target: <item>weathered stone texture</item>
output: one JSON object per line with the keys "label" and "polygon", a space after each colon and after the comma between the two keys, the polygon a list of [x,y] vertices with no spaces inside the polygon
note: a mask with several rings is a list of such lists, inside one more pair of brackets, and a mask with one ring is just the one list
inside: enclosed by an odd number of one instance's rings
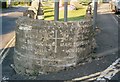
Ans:
{"label": "weathered stone texture", "polygon": [[31,19],[26,17],[22,17],[17,20],[16,36],[16,40],[15,51],[14,60],[15,68],[18,73],[31,75],[44,74],[52,72],[56,72],[64,69],[71,66],[76,66],[80,61],[84,61],[84,57],[85,58],[89,57],[91,52],[94,48],[95,47],[94,32],[92,26],[92,21],[90,20],[84,20],[77,22],[59,22],[51,21],[39,20]]}

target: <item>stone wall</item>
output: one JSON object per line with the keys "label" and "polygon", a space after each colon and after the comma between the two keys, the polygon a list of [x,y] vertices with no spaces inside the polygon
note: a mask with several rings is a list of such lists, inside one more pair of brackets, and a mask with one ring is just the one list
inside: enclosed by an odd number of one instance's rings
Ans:
{"label": "stone wall", "polygon": [[23,74],[33,75],[44,74],[52,72],[56,72],[70,67],[72,66],[76,66],[79,62],[84,61],[84,59],[90,57],[90,54],[92,50],[93,50],[95,46],[94,33],[92,26],[92,21],[90,20],[85,20],[85,19],[78,22],[59,22],[51,21],[39,20],[31,19],[26,17],[22,17],[17,20],[16,37],[15,52],[14,57],[14,61],[15,69],[18,73]]}

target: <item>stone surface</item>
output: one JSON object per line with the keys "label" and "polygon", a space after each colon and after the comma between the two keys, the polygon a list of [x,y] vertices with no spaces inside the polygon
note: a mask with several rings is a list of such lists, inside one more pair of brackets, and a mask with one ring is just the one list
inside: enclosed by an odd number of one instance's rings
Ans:
{"label": "stone surface", "polygon": [[14,61],[15,69],[18,73],[23,74],[33,75],[44,74],[52,72],[56,72],[70,67],[72,66],[76,66],[79,62],[84,61],[84,59],[90,57],[90,53],[91,53],[95,46],[94,33],[92,26],[92,21],[90,20],[82,20],[78,22],[66,22],[68,23],[51,21],[39,20],[31,19],[26,17],[22,17],[17,20],[16,37],[15,52],[14,57]]}

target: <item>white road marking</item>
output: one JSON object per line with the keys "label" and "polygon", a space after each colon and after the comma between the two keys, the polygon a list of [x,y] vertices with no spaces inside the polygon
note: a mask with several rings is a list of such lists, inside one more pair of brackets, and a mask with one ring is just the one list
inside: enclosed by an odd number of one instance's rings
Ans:
{"label": "white road marking", "polygon": [[119,19],[120,17],[119,15],[116,15]]}
{"label": "white road marking", "polygon": [[[4,47],[4,49],[0,52],[0,65],[6,56],[10,48],[8,48],[10,45],[13,45],[14,42],[15,40],[15,36],[7,43],[7,45]],[[6,49],[8,50],[5,52]],[[8,49],[7,48],[8,48]],[[5,53],[4,52],[5,52]]]}
{"label": "white road marking", "polygon": [[113,61],[112,65],[110,65],[107,69],[102,72],[101,73],[99,77],[98,76],[97,80],[105,80],[106,79],[111,80],[113,76],[117,75],[115,74],[118,73],[120,70],[120,58],[119,58],[114,62]]}
{"label": "white road marking", "polygon": [[112,17],[117,25],[118,25],[118,21],[115,17],[115,16],[111,14]]}
{"label": "white road marking", "polygon": [[4,48],[0,53],[0,56],[2,56],[2,55],[5,50],[11,43],[15,38],[15,35],[7,44]]}
{"label": "white road marking", "polygon": [[[11,48],[8,48],[1,58],[0,61],[0,65],[2,63],[4,59],[7,55],[10,49]],[[14,39],[10,45],[13,45],[15,41]]]}
{"label": "white road marking", "polygon": [[100,75],[101,72],[98,72],[87,76],[85,76],[78,78],[73,79],[73,81],[78,81],[87,79],[91,78],[91,80],[93,76],[94,77]]}
{"label": "white road marking", "polygon": [[[111,63],[113,64],[111,65],[106,69],[104,71],[95,73],[87,76],[84,76],[79,78],[71,79],[74,81],[83,81],[87,82],[95,80],[103,80],[103,78],[106,78],[110,80],[111,80],[112,77],[116,75],[116,72],[117,74],[120,70],[119,68],[120,66],[120,58],[118,58],[115,62]],[[118,65],[118,70],[117,68]],[[106,79],[104,79],[104,80],[105,80]]]}

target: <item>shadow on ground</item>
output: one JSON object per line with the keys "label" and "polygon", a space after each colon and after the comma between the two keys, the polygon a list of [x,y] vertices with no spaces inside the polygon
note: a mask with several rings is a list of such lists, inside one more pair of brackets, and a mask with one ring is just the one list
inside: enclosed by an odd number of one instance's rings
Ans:
{"label": "shadow on ground", "polygon": [[11,7],[3,9],[2,10],[2,14],[14,12],[22,12],[28,9],[28,7],[24,7],[21,6],[17,7]]}
{"label": "shadow on ground", "polygon": [[[84,19],[85,15],[81,15],[83,16],[71,17],[70,18],[69,16],[68,21],[81,21],[79,20]],[[64,18],[60,19],[58,20],[60,21],[64,21]]]}

